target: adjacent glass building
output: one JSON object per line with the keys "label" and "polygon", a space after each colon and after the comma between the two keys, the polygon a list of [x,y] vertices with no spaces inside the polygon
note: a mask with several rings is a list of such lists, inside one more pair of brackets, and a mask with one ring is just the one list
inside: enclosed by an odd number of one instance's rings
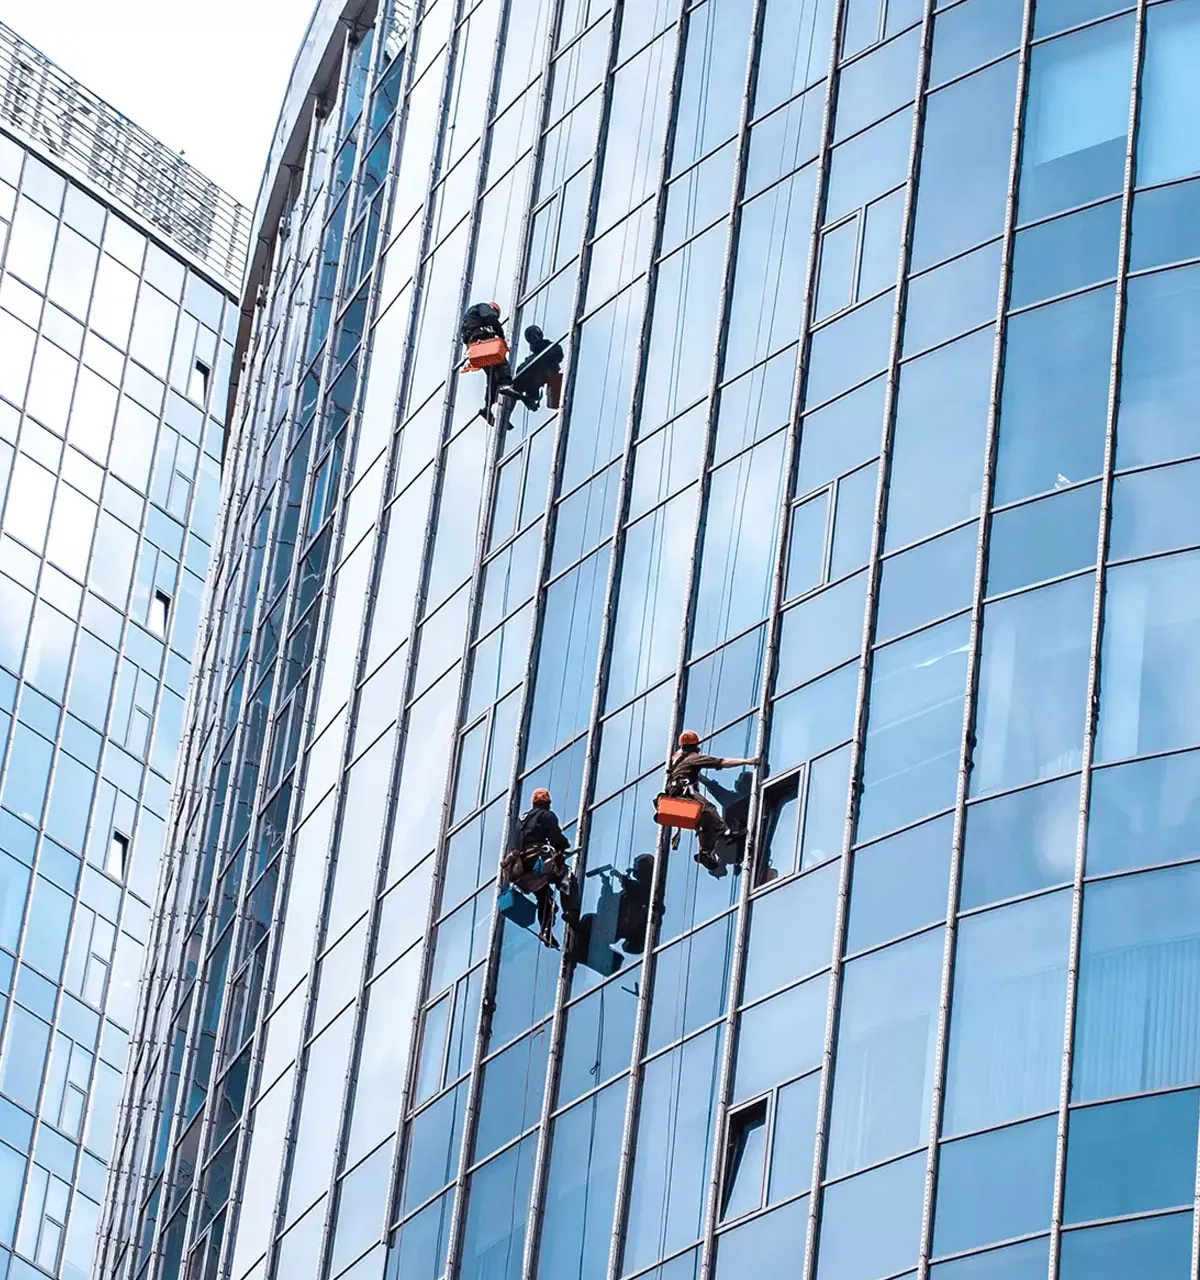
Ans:
{"label": "adjacent glass building", "polygon": [[[1200,1045],[1200,325],[1200,0],[429,0],[408,6],[323,0],[298,58],[256,210],[211,600],[96,1271],[107,1280],[737,1280],[749,1273],[827,1280],[1114,1280],[1195,1277]],[[495,870],[515,815],[542,784],[583,847],[585,927],[567,958],[495,916]],[[653,824],[651,804],[672,739],[686,725],[720,754],[764,757],[748,792],[728,777],[729,804],[749,804],[750,847],[741,873],[711,877]],[[567,348],[565,407],[489,428],[477,379],[456,377],[458,315],[467,302],[494,297],[519,331],[532,320]]]}
{"label": "adjacent glass building", "polygon": [[216,525],[237,284],[246,248],[248,212],[0,25],[0,1275],[9,1280],[90,1280],[107,1164],[112,1154],[122,1083],[165,833],[170,789],[201,613],[203,584]]}

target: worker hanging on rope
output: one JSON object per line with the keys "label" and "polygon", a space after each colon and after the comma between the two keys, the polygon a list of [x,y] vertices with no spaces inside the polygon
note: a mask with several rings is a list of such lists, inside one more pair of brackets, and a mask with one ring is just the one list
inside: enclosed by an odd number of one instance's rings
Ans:
{"label": "worker hanging on rope", "polygon": [[[717,842],[734,834],[719,810],[699,793],[699,785],[707,785],[707,779],[702,778],[702,770],[758,765],[758,758],[725,758],[700,753],[699,735],[689,730],[680,735],[679,748],[670,760],[664,792],[656,799],[656,821],[663,825],[696,830],[699,847],[694,859],[712,873],[719,873],[720,865],[715,853]],[[677,847],[680,833],[678,829],[672,844]]]}
{"label": "worker hanging on rope", "polygon": [[459,373],[483,371],[486,376],[484,419],[493,423],[496,406],[502,398],[513,404],[521,401],[531,413],[541,409],[543,392],[551,409],[557,409],[561,403],[563,350],[559,343],[551,343],[537,325],[529,325],[524,332],[532,354],[513,373],[509,360],[510,352],[498,303],[473,303],[462,316],[460,337],[468,355]]}
{"label": "worker hanging on rope", "polygon": [[567,865],[567,855],[570,845],[551,806],[551,796],[546,788],[538,788],[533,792],[530,810],[520,818],[517,847],[506,854],[502,864],[502,878],[507,890],[501,900],[500,912],[517,923],[522,923],[522,905],[513,892],[535,899],[540,941],[548,947],[558,949],[558,944],[553,931],[557,911],[553,894],[557,890],[564,919],[573,927],[578,921],[579,907],[574,879]]}

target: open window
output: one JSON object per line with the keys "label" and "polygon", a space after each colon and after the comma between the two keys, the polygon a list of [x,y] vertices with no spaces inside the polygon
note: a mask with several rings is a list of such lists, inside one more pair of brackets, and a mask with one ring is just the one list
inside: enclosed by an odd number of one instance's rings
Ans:
{"label": "open window", "polygon": [[111,832],[106,870],[108,874],[123,881],[128,860],[130,840],[127,835],[115,829]]}
{"label": "open window", "polygon": [[800,827],[801,792],[805,773],[801,770],[772,784],[764,790],[756,872],[756,887],[789,875],[795,868]]}
{"label": "open window", "polygon": [[165,639],[168,629],[170,615],[171,597],[162,591],[155,591],[151,604],[149,623],[149,628],[153,634],[161,639]]}
{"label": "open window", "polygon": [[764,1097],[730,1114],[728,1119],[722,1185],[720,1217],[722,1221],[738,1218],[761,1207],[764,1196],[764,1181],[767,1146],[769,1098]]}
{"label": "open window", "polygon": [[211,366],[203,360],[195,359],[189,379],[188,394],[190,399],[200,404],[206,403],[211,375]]}

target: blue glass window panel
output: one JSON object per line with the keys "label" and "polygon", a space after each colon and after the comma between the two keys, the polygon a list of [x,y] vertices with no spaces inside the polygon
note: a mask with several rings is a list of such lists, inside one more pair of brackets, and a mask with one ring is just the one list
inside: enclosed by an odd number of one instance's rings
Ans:
{"label": "blue glass window panel", "polygon": [[803,877],[755,899],[751,908],[751,923],[742,997],[744,1001],[751,1001],[831,964],[833,936],[840,869],[836,863],[831,863]]}
{"label": "blue glass window panel", "polygon": [[1022,28],[1022,11],[1007,0],[969,0],[935,16],[934,22],[930,86],[935,87],[1017,48],[1021,42]]}
{"label": "blue glass window panel", "polygon": [[554,1120],[545,1209],[537,1272],[545,1280],[606,1280],[627,1090],[623,1082],[600,1092]]}
{"label": "blue glass window panel", "polygon": [[501,936],[499,969],[494,1010],[491,1020],[490,1043],[497,1047],[552,1012],[559,970],[558,954],[541,945],[533,930],[521,929],[506,923]]}
{"label": "blue glass window panel", "polygon": [[30,875],[28,869],[6,853],[0,851],[0,945],[15,951],[21,927]]}
{"label": "blue glass window panel", "polygon": [[1166,187],[1139,192],[1134,196],[1132,216],[1130,251],[1130,270],[1135,271],[1200,257],[1200,181],[1193,180]]}
{"label": "blue glass window panel", "polygon": [[482,1158],[536,1123],[540,1117],[545,1078],[549,1036],[549,1028],[543,1027],[491,1059],[483,1068],[482,1094],[474,1150],[476,1159]]}
{"label": "blue glass window panel", "polygon": [[[763,190],[779,178],[814,159],[820,150],[824,108],[825,85],[821,84],[801,95],[755,124],[750,131],[749,155],[746,164],[744,193],[747,198]],[[769,52],[764,48],[763,59]]]}
{"label": "blue glass window panel", "polygon": [[698,479],[702,468],[702,456],[705,443],[709,405],[705,401],[639,441],[636,448],[627,519],[634,520],[669,497],[674,495]]}
{"label": "blue glass window panel", "polygon": [[736,133],[745,84],[748,40],[751,29],[752,7],[749,0],[710,0],[706,8],[698,8],[689,21],[677,115],[676,135],[673,152],[674,169],[682,169]]}
{"label": "blue glass window panel", "polygon": [[685,723],[718,726],[728,724],[758,704],[761,691],[763,659],[766,639],[765,628],[760,627],[731,642],[709,656],[692,665],[688,673],[684,719]]}
{"label": "blue glass window panel", "polygon": [[910,282],[904,321],[903,351],[906,355],[937,345],[994,319],[998,306],[1000,274],[1001,242],[994,241],[913,278]]}
{"label": "blue glass window panel", "polygon": [[1079,818],[1079,779],[1073,776],[972,805],[967,810],[960,902],[961,909],[970,909],[1073,880]]}
{"label": "blue glass window panel", "polygon": [[[785,432],[772,438],[713,472],[706,514],[692,633],[693,652],[704,652],[765,617],[770,607],[781,504],[785,482]],[[693,515],[690,506],[671,527],[670,550],[677,553],[680,543],[675,539],[685,536],[684,524]],[[661,570],[661,576],[684,579],[677,564]],[[653,607],[654,589],[641,604],[642,613]]]}
{"label": "blue glass window panel", "polygon": [[809,166],[750,201],[743,207],[724,361],[724,376],[730,377],[796,340],[802,323],[803,299],[815,193],[816,167]]}
{"label": "blue glass window panel", "polygon": [[1099,528],[1101,487],[1098,482],[993,514],[989,549],[986,590],[989,595],[1007,592],[1092,566],[1095,562]]}
{"label": "blue glass window panel", "polygon": [[406,1280],[436,1280],[441,1274],[448,1243],[454,1193],[453,1188],[442,1197],[425,1208],[408,1222],[394,1239],[389,1251],[386,1280],[398,1280],[402,1274]]}
{"label": "blue glass window panel", "polygon": [[857,840],[866,840],[952,806],[956,794],[963,729],[962,721],[966,679],[969,618],[963,617],[933,627],[877,651],[872,672]]}
{"label": "blue glass window panel", "polygon": [[906,183],[913,122],[911,109],[904,109],[834,148],[830,161],[830,171],[824,214],[826,225],[835,222],[881,195]]}
{"label": "blue glass window panel", "polygon": [[1130,1276],[1137,1276],[1139,1280],[1187,1280],[1191,1267],[1193,1220],[1191,1214],[1187,1214],[1094,1228],[1088,1230],[1063,1232],[1059,1271],[1060,1280],[1123,1280]]}
{"label": "blue glass window panel", "polygon": [[[612,635],[609,682],[606,692],[606,706],[615,707],[672,672],[676,666],[688,584],[687,575],[679,572],[679,550],[691,546],[696,513],[694,493],[686,492],[632,526],[626,537],[619,592]],[[595,626],[599,628],[603,584],[592,605],[596,608]],[[585,693],[590,701],[592,679]],[[582,720],[573,727],[582,728]]]}
{"label": "blue glass window panel", "polygon": [[1200,754],[1190,752],[1096,770],[1092,780],[1088,826],[1086,868],[1088,875],[1200,858]]}
{"label": "blue glass window panel", "polygon": [[1032,52],[1018,201],[1020,218],[1026,222],[1120,191],[1123,184],[1133,58],[1133,20],[1124,17],[1038,46]]}
{"label": "blue glass window panel", "polygon": [[956,954],[943,1132],[950,1134],[966,1132],[1056,1108],[1060,1089],[1072,896],[1063,891],[965,918],[960,922]]}
{"label": "blue glass window panel", "polygon": [[953,820],[949,814],[874,844],[861,847],[854,852],[846,951],[856,952],[945,919],[947,907]]}
{"label": "blue glass window panel", "polygon": [[1137,180],[1140,184],[1164,181],[1200,172],[1200,143],[1196,135],[1195,122],[1200,103],[1193,69],[1200,63],[1200,10],[1195,3],[1176,3],[1147,10],[1138,135]]}
{"label": "blue glass window panel", "polygon": [[776,1083],[796,1078],[820,1065],[824,1038],[829,978],[825,975],[810,980],[743,1012],[739,1020],[734,1102],[756,1096]]}
{"label": "blue glass window panel", "polygon": [[640,420],[644,432],[673,416],[706,394],[711,377],[721,284],[723,280],[727,229],[724,221],[693,240],[661,263],[659,273]]}
{"label": "blue glass window panel", "polygon": [[830,561],[830,578],[835,579],[866,565],[869,561],[874,527],[874,518],[878,480],[878,466],[873,464],[852,473],[839,481],[836,488],[836,503]]}
{"label": "blue glass window panel", "polygon": [[749,1274],[760,1274],[764,1271],[785,1275],[803,1255],[808,1220],[807,1201],[798,1201],[754,1220],[720,1236],[718,1240],[714,1273],[715,1280],[737,1280]]}
{"label": "blue glass window panel", "polygon": [[814,1073],[780,1089],[776,1099],[774,1129],[768,1187],[768,1202],[773,1203],[808,1190],[811,1185],[821,1079],[820,1073]]}
{"label": "blue glass window panel", "polygon": [[973,597],[979,526],[971,525],[944,535],[884,561],[879,592],[875,639],[881,643],[969,607]]}
{"label": "blue glass window panel", "polygon": [[1112,559],[1138,557],[1200,545],[1200,517],[1197,500],[1200,495],[1200,463],[1192,462],[1116,477],[1113,490],[1109,554]]}
{"label": "blue glass window panel", "polygon": [[10,1015],[3,1063],[0,1067],[0,1086],[10,1098],[29,1110],[35,1109],[39,1092],[49,1039],[50,1027],[40,1019],[18,1006],[13,1004]]}
{"label": "blue glass window panel", "polygon": [[[691,847],[685,847],[683,853],[668,858],[660,941],[666,941],[725,911],[736,903],[739,887],[736,876],[713,877],[691,857]],[[747,771],[737,775],[728,789],[738,796],[737,801],[744,817],[744,796],[749,794],[752,777]],[[724,812],[730,802],[726,796],[725,784],[716,784],[714,778],[709,780],[708,793]],[[720,792],[713,790],[714,784],[723,788]],[[656,789],[660,784],[661,774],[655,781]],[[746,750],[753,750],[752,740]]]}
{"label": "blue glass window panel", "polygon": [[1130,279],[1127,289],[1125,331],[1121,360],[1116,455],[1118,469],[1198,454],[1200,451],[1200,267],[1191,267]]}
{"label": "blue glass window panel", "polygon": [[1196,958],[1200,944],[1200,869],[1193,865],[1090,884],[1085,888],[1072,1081],[1073,1100],[1084,1101],[1200,1081],[1200,1047],[1195,1042],[1191,1020],[1180,1016],[1181,1002],[1190,1001],[1196,980]]}
{"label": "blue glass window panel", "polygon": [[13,1241],[18,1209],[26,1166],[26,1158],[10,1147],[0,1144],[0,1241],[10,1245]]}
{"label": "blue glass window panel", "polygon": [[646,1052],[651,1053],[719,1018],[726,1009],[734,943],[733,915],[685,937],[659,952],[656,963]]}
{"label": "blue glass window panel", "polygon": [[808,781],[802,837],[802,869],[807,870],[841,854],[844,839],[851,756],[850,747],[846,746],[813,761],[807,772]]}
{"label": "blue glass window panel", "polygon": [[820,244],[820,263],[814,312],[815,319],[821,320],[849,306],[854,300],[854,269],[857,257],[859,220],[857,216],[823,231]]}
{"label": "blue glass window panel", "polygon": [[1195,744],[1200,735],[1196,712],[1200,695],[1194,659],[1200,639],[1200,602],[1195,594],[1200,583],[1200,553],[1192,552],[1112,568],[1106,586],[1105,623],[1101,651],[1100,711],[1096,755],[1100,762]]}
{"label": "blue glass window panel", "polygon": [[19,722],[12,739],[7,777],[4,786],[3,798],[5,806],[35,825],[39,824],[47,790],[53,745]]}
{"label": "blue glass window panel", "polygon": [[894,1162],[825,1188],[816,1280],[869,1280],[892,1275],[915,1263],[919,1253],[926,1159],[924,1153]]}
{"label": "blue glass window panel", "polygon": [[859,664],[852,663],[780,699],[774,704],[768,741],[768,756],[771,773],[781,773],[800,761],[810,759],[849,739],[853,735]]}
{"label": "blue glass window panel", "polygon": [[604,796],[616,791],[651,767],[665,762],[668,742],[664,728],[669,722],[674,704],[674,687],[670,682],[630,705],[604,722],[596,767],[594,794]]}
{"label": "blue glass window panel", "polygon": [[1098,475],[1102,470],[1111,362],[1114,290],[1111,286],[1012,317],[1008,327],[994,502],[1004,503]]}
{"label": "blue glass window panel", "polygon": [[526,759],[532,761],[548,756],[556,745],[573,737],[585,724],[591,709],[610,554],[602,550],[552,585],[547,592],[543,643],[534,690]]}
{"label": "blue glass window panel", "polygon": [[796,369],[797,349],[792,347],[724,386],[721,391],[714,449],[713,466],[790,422]]}
{"label": "blue glass window panel", "polygon": [[880,453],[886,380],[879,378],[855,390],[817,411],[805,415],[802,426],[796,480],[796,495],[804,495],[871,460]]}
{"label": "blue glass window panel", "polygon": [[465,1082],[417,1115],[410,1123],[404,1188],[400,1207],[402,1212],[416,1207],[453,1179],[458,1165],[466,1086]]}
{"label": "blue glass window panel", "polygon": [[578,350],[573,357],[574,392],[572,397],[571,426],[566,447],[562,483],[566,488],[575,485],[618,454],[628,428],[628,417],[632,394],[635,356],[642,322],[643,289],[635,284],[587,320],[580,333]]}
{"label": "blue glass window panel", "polygon": [[1191,1205],[1195,1194],[1198,1094],[1194,1091],[1161,1095],[1072,1111],[1069,1124],[1065,1189],[1064,1222],[1071,1223],[1117,1217],[1138,1212]]}
{"label": "blue glass window panel", "polygon": [[867,576],[865,571],[825,590],[787,611],[783,616],[776,682],[777,689],[788,689],[804,683],[854,657],[861,651]]}
{"label": "blue glass window panel", "polygon": [[1057,1121],[1050,1117],[942,1145],[940,1153],[933,1246],[934,1254],[952,1253],[1049,1228],[1053,1204]]}
{"label": "blue glass window panel", "polygon": [[964,338],[902,366],[899,379],[884,549],[893,550],[976,516],[980,510],[994,349],[994,336],[990,329]]}
{"label": "blue glass window panel", "polygon": [[55,979],[59,977],[62,969],[73,904],[71,894],[65,893],[40,875],[35,881],[29,920],[23,951],[24,959],[42,972]]}
{"label": "blue glass window panel", "polygon": [[1013,133],[1017,59],[1008,59],[929,96],[924,129],[913,237],[912,270],[921,270],[1003,233]]}
{"label": "blue glass window panel", "polygon": [[558,508],[550,570],[550,574],[556,574],[611,535],[620,477],[615,465],[561,502]]}
{"label": "blue glass window panel", "polygon": [[471,1175],[469,1185],[460,1276],[465,1280],[520,1280],[530,1192],[537,1148],[537,1135],[532,1135]]}
{"label": "blue glass window panel", "polygon": [[1009,301],[1011,306],[1020,307],[1114,277],[1117,273],[1117,264],[1121,217],[1121,200],[1113,200],[1097,206],[1023,230],[1017,234],[1014,245],[1013,274]]}
{"label": "blue glass window panel", "polygon": [[973,795],[1012,787],[1080,768],[1086,710],[1094,586],[1090,575],[991,603],[984,610],[981,667],[970,790]]}
{"label": "blue glass window panel", "polygon": [[844,67],[840,74],[834,135],[835,141],[840,141],[911,102],[915,95],[920,37],[919,29],[912,30],[880,46],[856,61]]}
{"label": "blue glass window panel", "polygon": [[715,1028],[648,1064],[645,1069],[632,1178],[632,1190],[623,1256],[623,1273],[638,1269],[698,1238],[704,1214],[704,1190],[712,1147],[715,1118],[715,1097],[720,1071],[720,1028]]}
{"label": "blue glass window panel", "polygon": [[559,1103],[564,1104],[627,1068],[630,1062],[637,1005],[636,984],[627,976],[603,986],[569,1008],[559,1084]]}
{"label": "blue glass window panel", "polygon": [[[731,142],[674,180],[667,190],[660,254],[668,254],[694,235],[729,213],[731,202],[732,178],[737,151],[735,143]],[[593,275],[598,271],[614,279],[617,271],[607,266],[603,254],[611,237],[620,235],[627,240],[630,234],[628,227],[608,234],[608,238],[594,249],[590,271]],[[648,202],[643,208],[644,213],[653,216],[654,202]],[[650,228],[648,217],[645,234],[648,240]]]}
{"label": "blue glass window panel", "polygon": [[828,68],[834,8],[830,0],[769,0],[763,20],[763,34],[754,99],[755,115],[761,115],[823,77]]}
{"label": "blue glass window panel", "polygon": [[826,547],[829,500],[828,490],[792,509],[788,543],[788,556],[784,595],[785,600],[806,593],[822,583],[825,577]]}
{"label": "blue glass window panel", "polygon": [[857,281],[857,296],[864,299],[893,284],[897,276],[905,198],[904,191],[897,191],[867,206]]}
{"label": "blue glass window panel", "polygon": [[883,295],[836,319],[814,332],[811,343],[805,405],[814,406],[830,400],[886,368],[889,358],[895,301],[893,291]]}
{"label": "blue glass window panel", "polygon": [[940,928],[849,962],[844,967],[826,1175],[837,1176],[922,1146],[928,1137],[943,962],[944,930]]}
{"label": "blue glass window panel", "polygon": [[1048,1272],[1048,1238],[1025,1242],[989,1252],[934,1265],[930,1273],[934,1280],[1043,1280]]}

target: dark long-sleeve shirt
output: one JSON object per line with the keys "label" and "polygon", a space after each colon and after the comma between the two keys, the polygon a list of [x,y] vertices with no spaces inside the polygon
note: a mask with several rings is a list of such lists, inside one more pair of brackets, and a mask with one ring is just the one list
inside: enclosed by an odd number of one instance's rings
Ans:
{"label": "dark long-sleeve shirt", "polygon": [[547,843],[559,851],[566,851],[570,846],[570,842],[563,832],[556,814],[550,808],[534,807],[521,817],[519,831],[521,849],[529,849]]}
{"label": "dark long-sleeve shirt", "polygon": [[705,769],[724,769],[744,762],[695,752],[688,753],[679,750],[672,758],[669,768],[667,781],[669,786],[683,786],[688,785],[695,787],[698,783],[701,772]]}

